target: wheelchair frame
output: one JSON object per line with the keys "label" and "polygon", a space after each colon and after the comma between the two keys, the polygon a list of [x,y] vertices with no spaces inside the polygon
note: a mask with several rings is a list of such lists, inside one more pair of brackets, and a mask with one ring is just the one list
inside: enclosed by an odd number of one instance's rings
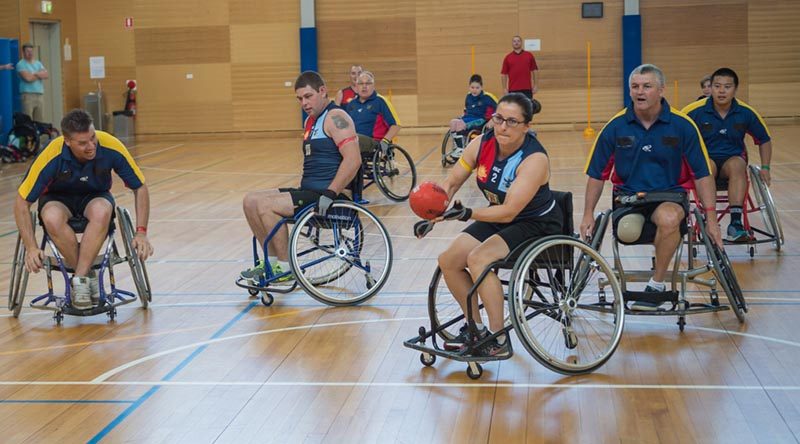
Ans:
{"label": "wheelchair frame", "polygon": [[[417,178],[416,168],[413,160],[409,153],[403,148],[398,145],[391,143],[387,152],[385,153],[378,147],[374,148],[372,153],[362,153],[362,169],[361,176],[365,182],[364,183],[362,189],[365,189],[371,185],[376,184],[380,191],[389,199],[397,202],[405,201],[409,196],[416,184]],[[398,154],[407,161],[410,169],[411,179],[410,187],[396,190],[392,186],[391,182],[393,177],[404,175],[398,169],[394,160]]]}
{"label": "wheelchair frame", "polygon": [[[420,326],[417,336],[404,341],[404,346],[421,352],[419,361],[426,366],[433,366],[437,356],[467,363],[466,375],[477,380],[482,374],[481,362],[509,359],[514,353],[501,357],[473,356],[474,352],[489,341],[515,330],[518,338],[528,352],[539,362],[551,370],[565,374],[582,374],[591,372],[603,365],[611,356],[618,346],[624,326],[624,306],[621,289],[612,268],[599,253],[588,244],[570,235],[561,234],[544,237],[521,244],[501,260],[494,262],[484,269],[467,293],[467,316],[458,308],[457,316],[447,320],[440,319],[436,293],[443,275],[437,266],[430,284],[428,302],[430,329]],[[486,274],[511,269],[511,277],[507,280],[498,277],[507,290],[503,296],[510,310],[504,328],[478,340],[478,331],[472,319],[472,302]],[[585,343],[592,345],[592,341],[582,327],[582,312],[600,315],[610,313],[613,329],[608,336],[608,342],[593,352],[598,354],[578,363],[575,349]],[[471,319],[467,324],[471,337],[461,350],[451,351],[439,346],[438,339],[446,340],[455,336],[449,328],[459,324],[465,319]],[[564,350],[552,351],[551,347],[561,343],[559,339],[554,339],[545,344],[538,340],[529,323],[537,318],[555,325],[556,336],[562,335]],[[591,282],[610,285],[613,301],[606,295],[592,303],[581,302],[581,294]],[[570,204],[565,210],[565,218],[571,222],[571,193],[564,193]],[[451,294],[446,292],[447,303],[454,302]],[[596,273],[603,273],[607,278],[595,279]],[[572,232],[571,223],[564,232]],[[548,290],[554,294],[548,298]]]}
{"label": "wheelchair frame", "polygon": [[[453,132],[448,129],[445,133],[441,147],[441,166],[446,167],[454,164],[461,158],[453,156],[453,154],[457,149],[453,136]],[[488,121],[477,127],[467,129],[465,134],[466,138],[464,142],[464,147],[475,138],[485,133]]]}
{"label": "wheelchair frame", "polygon": [[[262,305],[271,306],[274,301],[273,293],[285,294],[296,290],[298,285],[315,300],[331,306],[349,306],[361,304],[376,294],[387,281],[392,266],[393,252],[390,238],[386,229],[377,217],[361,205],[346,200],[334,200],[326,216],[318,216],[315,211],[315,204],[304,207],[293,217],[282,218],[271,230],[262,246],[264,252],[265,276],[260,277],[256,285],[241,277],[236,278],[235,285],[248,290],[251,297],[260,294]],[[372,267],[369,260],[362,261],[361,253],[364,242],[364,231],[359,229],[362,223],[359,218],[359,213],[377,226],[381,233],[386,251],[386,265],[377,280],[371,275]],[[365,273],[367,291],[355,297],[342,300],[332,298],[316,287],[334,281],[350,271],[353,266]],[[273,236],[286,224],[295,224],[289,236],[289,254],[291,269],[278,275],[273,274],[269,258],[268,245]],[[353,224],[357,238],[351,239],[341,239],[341,232],[333,238],[334,245],[319,245],[319,231],[329,229],[320,225],[321,222],[326,224],[330,222],[332,231],[342,230],[341,224]],[[344,264],[326,276],[311,278],[306,277],[303,271],[334,257],[342,260]],[[315,251],[324,251],[328,255],[305,264],[299,262],[300,258]],[[253,264],[257,265],[260,259],[258,241],[254,236],[252,240]],[[298,252],[298,243],[301,238],[309,239],[315,246],[306,248]],[[279,279],[293,274],[295,278],[291,285],[276,285]]]}
{"label": "wheelchair frame", "polygon": [[[47,246],[53,255],[45,257],[43,262],[48,288],[47,292],[31,300],[30,307],[37,309],[54,311],[53,318],[60,325],[65,315],[82,316],[91,316],[105,312],[111,321],[115,319],[118,307],[139,300],[143,308],[147,308],[152,299],[151,287],[145,265],[137,256],[132,244],[134,234],[132,221],[128,210],[119,206],[116,209],[126,255],[121,257],[114,236],[116,228],[112,218],[104,247],[92,265],[92,269],[98,270],[98,276],[100,292],[98,306],[87,309],[78,309],[71,306],[71,288],[69,276],[74,270],[66,266],[59,250],[44,230],[40,248],[44,251]],[[19,316],[24,300],[29,274],[25,268],[24,261],[26,250],[18,234],[12,267],[11,282],[9,293],[8,308],[12,311],[15,318]],[[136,289],[136,293],[116,288],[113,266],[124,262],[129,264]],[[61,296],[54,293],[52,270],[60,272],[65,281],[65,294]],[[107,268],[111,292],[106,292],[104,283]],[[37,213],[32,211],[31,218],[35,232],[37,224]]]}

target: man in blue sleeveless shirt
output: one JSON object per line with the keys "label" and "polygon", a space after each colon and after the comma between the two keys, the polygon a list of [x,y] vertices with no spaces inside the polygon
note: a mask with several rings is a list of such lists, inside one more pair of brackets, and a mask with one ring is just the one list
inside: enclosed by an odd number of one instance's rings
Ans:
{"label": "man in blue sleeveless shirt", "polygon": [[[338,198],[348,198],[342,194],[355,177],[361,167],[361,158],[354,124],[348,114],[330,101],[324,80],[317,72],[305,71],[296,79],[294,88],[301,107],[309,116],[306,121],[302,147],[304,158],[300,188],[287,188],[248,192],[244,198],[243,209],[250,228],[260,245],[264,244],[266,237],[282,218],[291,216],[308,205],[315,204],[318,213],[323,216],[333,201]],[[272,238],[268,246],[269,260],[274,274],[280,275],[290,268],[288,261],[288,231],[285,225]],[[263,261],[256,266],[241,273],[242,278],[256,282],[265,272]],[[290,275],[283,280],[291,280]]]}

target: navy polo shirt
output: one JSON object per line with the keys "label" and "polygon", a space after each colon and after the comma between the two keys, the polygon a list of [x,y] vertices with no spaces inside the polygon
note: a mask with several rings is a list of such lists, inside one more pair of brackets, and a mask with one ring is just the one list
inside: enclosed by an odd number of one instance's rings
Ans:
{"label": "navy polo shirt", "polygon": [[769,131],[764,121],[757,111],[745,103],[734,98],[730,108],[724,119],[719,114],[714,108],[713,99],[708,97],[688,105],[682,111],[692,119],[700,131],[708,150],[709,156],[714,159],[725,159],[735,156],[741,156],[746,157],[746,146],[744,142],[745,135],[749,134],[758,146],[771,140]]}
{"label": "navy polo shirt", "polygon": [[19,195],[28,202],[35,202],[43,193],[54,193],[82,195],[92,193],[110,191],[112,184],[111,170],[115,171],[129,189],[137,189],[144,184],[144,176],[123,144],[113,136],[102,131],[96,131],[98,144],[95,158],[83,164],[77,161],[70,149],[64,142],[63,136],[54,139],[36,158],[29,169],[18,190]]}
{"label": "navy polo shirt", "polygon": [[355,123],[356,133],[371,137],[376,140],[382,139],[388,131],[391,126],[400,124],[396,113],[390,102],[376,92],[375,92],[362,103],[359,98],[353,99],[346,105],[346,110]]}
{"label": "navy polo shirt", "polygon": [[709,175],[710,168],[708,155],[704,144],[694,123],[683,113],[670,107],[666,100],[662,98],[661,102],[662,110],[656,121],[646,130],[631,108],[625,108],[613,117],[604,127],[598,135],[588,157],[585,172],[589,176],[598,180],[606,180],[610,178],[616,189],[627,193],[665,191],[684,191],[690,184],[693,178],[701,178]]}
{"label": "navy polo shirt", "polygon": [[480,119],[489,120],[494,113],[497,107],[497,99],[492,95],[483,91],[478,95],[474,97],[471,93],[466,95],[465,102],[465,108],[464,115],[467,116]]}

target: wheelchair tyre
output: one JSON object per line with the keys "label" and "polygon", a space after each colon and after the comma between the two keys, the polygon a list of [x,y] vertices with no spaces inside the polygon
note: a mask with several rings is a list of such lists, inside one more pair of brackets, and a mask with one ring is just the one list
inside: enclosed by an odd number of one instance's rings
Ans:
{"label": "wheelchair tyre", "polygon": [[406,200],[416,184],[417,175],[415,166],[412,158],[402,147],[392,144],[389,149],[388,153],[384,154],[380,149],[376,149],[373,155],[373,179],[380,189],[382,193],[390,199],[398,202]]}
{"label": "wheelchair tyre", "polygon": [[750,165],[748,169],[755,193],[757,203],[761,211],[760,212],[766,228],[770,234],[774,239],[774,243],[776,250],[780,251],[785,240],[782,227],[772,195],[767,185],[764,183],[759,174],[760,168],[754,165]]}
{"label": "wheelchair tyre", "polygon": [[133,280],[136,287],[137,293],[143,308],[147,308],[152,299],[152,293],[148,275],[144,262],[140,260],[133,247],[132,243],[134,236],[133,224],[130,214],[127,209],[121,207],[117,207],[118,219],[120,222],[123,240],[127,261],[130,267]]}
{"label": "wheelchair tyre", "polygon": [[[509,291],[511,319],[521,343],[534,358],[546,367],[559,373],[571,375],[588,373],[602,366],[612,355],[619,344],[624,326],[624,304],[619,283],[612,268],[600,254],[588,245],[572,237],[559,235],[545,237],[528,247],[517,261],[513,270]],[[604,292],[598,286],[601,280],[604,284]]]}
{"label": "wheelchair tyre", "polygon": [[708,240],[705,241],[710,245],[706,245],[706,249],[709,262],[716,277],[718,282],[727,296],[730,306],[740,323],[745,322],[745,316],[744,314],[747,310],[746,302],[732,266],[726,252]]}
{"label": "wheelchair tyre", "polygon": [[[334,201],[325,217],[318,216],[315,211],[307,211],[299,216],[289,238],[290,263],[297,283],[313,298],[323,303],[334,306],[348,306],[360,304],[375,295],[385,284],[391,271],[393,252],[388,232],[377,217],[360,205],[347,201]],[[309,228],[317,234],[312,237],[308,237]]]}
{"label": "wheelchair tyre", "polygon": [[446,131],[442,142],[441,149],[441,166],[446,167],[452,163],[448,159],[448,154],[452,151],[452,147],[453,143],[451,140],[451,131]]}
{"label": "wheelchair tyre", "polygon": [[[432,331],[436,332],[439,337],[443,340],[450,340],[457,336],[462,325],[465,317],[459,305],[450,292],[445,282],[441,269],[437,266],[429,286],[428,301],[428,308]],[[448,324],[445,328],[442,326]]]}
{"label": "wheelchair tyre", "polygon": [[[21,312],[27,287],[27,283],[29,274],[25,267],[25,262],[26,248],[21,238],[18,234],[14,256],[12,262],[8,300],[8,308],[13,314],[14,318],[18,318]],[[35,212],[30,212],[34,234],[37,226],[36,221],[37,216]]]}

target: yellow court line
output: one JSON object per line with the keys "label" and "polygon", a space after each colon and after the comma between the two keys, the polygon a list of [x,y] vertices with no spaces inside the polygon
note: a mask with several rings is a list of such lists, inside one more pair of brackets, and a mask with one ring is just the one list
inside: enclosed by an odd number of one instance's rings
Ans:
{"label": "yellow court line", "polygon": [[[194,327],[155,333],[142,334],[94,341],[88,341],[70,344],[31,348],[11,351],[0,352],[0,356],[6,356],[27,353],[63,349],[126,341],[143,338],[156,337],[161,335],[188,332],[215,328],[225,323],[219,323],[217,324],[212,324],[199,327]],[[249,318],[246,321],[253,321],[288,316],[304,312],[327,308],[325,307],[316,307],[312,308],[292,311],[290,312],[272,315]]]}

